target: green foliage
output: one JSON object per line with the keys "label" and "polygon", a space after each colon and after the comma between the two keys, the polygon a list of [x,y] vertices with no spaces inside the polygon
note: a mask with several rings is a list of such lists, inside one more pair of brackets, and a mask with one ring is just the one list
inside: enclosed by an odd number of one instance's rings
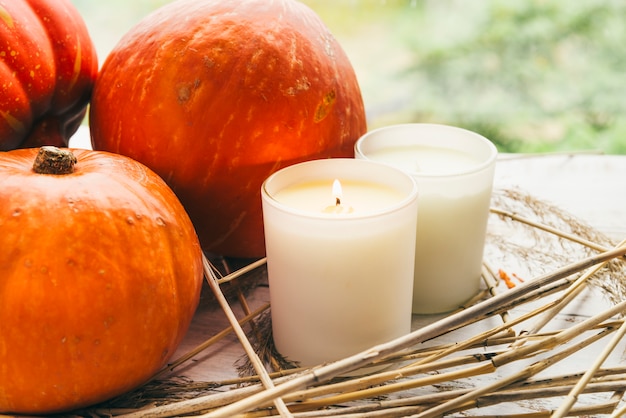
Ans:
{"label": "green foliage", "polygon": [[[624,68],[626,57],[624,53],[626,4],[616,1],[591,1],[579,2],[510,0],[506,1],[493,0],[473,2],[445,1],[456,20],[443,16],[443,7],[429,7],[426,0],[418,23],[420,34],[407,34],[405,39],[413,54],[413,64],[403,76],[419,92],[413,103],[415,121],[431,120],[467,127],[490,137],[502,150],[511,152],[592,149],[613,153],[623,153],[626,148],[625,125],[626,103],[623,99]],[[438,26],[447,18],[447,31]]]}

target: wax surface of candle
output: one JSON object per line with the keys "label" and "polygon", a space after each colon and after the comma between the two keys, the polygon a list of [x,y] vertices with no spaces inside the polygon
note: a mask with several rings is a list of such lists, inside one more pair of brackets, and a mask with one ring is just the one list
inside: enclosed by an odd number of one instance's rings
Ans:
{"label": "wax surface of candle", "polygon": [[459,173],[470,170],[479,165],[481,161],[470,154],[459,150],[423,145],[409,145],[407,146],[398,146],[373,150],[368,153],[368,158],[374,160],[390,164],[410,173],[437,174],[435,175]]}
{"label": "wax surface of candle", "polygon": [[330,206],[334,205],[336,200],[332,189],[333,179],[303,182],[283,189],[277,192],[273,196],[275,200],[289,207],[314,214],[325,213],[329,216],[349,213],[362,215],[379,211],[403,200],[405,196],[395,189],[372,183],[348,180],[341,181],[342,192],[341,205],[347,210],[334,212],[326,209]]}

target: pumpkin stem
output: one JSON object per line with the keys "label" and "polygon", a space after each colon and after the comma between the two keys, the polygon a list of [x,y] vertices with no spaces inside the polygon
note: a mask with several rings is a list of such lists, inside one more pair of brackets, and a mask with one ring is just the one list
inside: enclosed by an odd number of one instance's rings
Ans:
{"label": "pumpkin stem", "polygon": [[43,174],[49,174],[62,175],[72,173],[77,160],[73,153],[67,149],[62,149],[52,146],[42,146],[39,150],[33,165],[33,169],[36,173]]}

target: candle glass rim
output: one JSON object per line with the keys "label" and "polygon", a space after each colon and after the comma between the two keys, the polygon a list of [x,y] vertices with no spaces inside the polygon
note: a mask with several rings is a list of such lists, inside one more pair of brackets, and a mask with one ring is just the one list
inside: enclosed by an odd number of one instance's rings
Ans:
{"label": "candle glass rim", "polygon": [[[343,222],[350,221],[359,221],[392,213],[402,210],[416,201],[418,196],[418,185],[414,178],[409,174],[392,166],[374,161],[349,158],[328,158],[305,161],[284,167],[273,173],[262,183],[261,190],[262,200],[284,212],[294,215],[326,220],[330,222],[339,221]],[[406,191],[400,191],[407,194],[401,200],[383,208],[361,213],[320,213],[294,208],[278,201],[268,189],[268,185],[279,176],[285,175],[286,172],[301,169],[306,165],[333,164],[342,160],[353,165],[369,165],[394,174],[399,179],[401,178],[411,185]],[[292,185],[304,180],[310,181],[312,180],[333,179],[337,177],[335,173],[329,172],[328,175],[309,177],[299,177],[284,187]],[[393,187],[390,182],[385,182],[378,178],[364,179],[376,182],[376,184]],[[347,180],[364,180],[360,177],[352,177]]]}
{"label": "candle glass rim", "polygon": [[[361,136],[355,143],[354,149],[356,156],[360,156],[367,161],[377,161],[369,158],[362,150],[363,143],[371,137],[382,134],[380,132],[390,131],[398,129],[416,128],[443,128],[448,131],[455,131],[464,135],[468,135],[478,140],[488,148],[489,152],[487,158],[481,161],[482,162],[470,168],[447,173],[428,173],[411,170],[402,170],[414,177],[431,178],[449,178],[460,177],[485,170],[495,163],[498,155],[497,147],[488,139],[479,133],[463,128],[450,125],[431,123],[405,123],[380,127],[370,131]],[[435,146],[436,148],[445,149],[454,149],[452,148],[443,146],[439,147]],[[393,164],[382,162],[385,164],[393,166]],[[414,144],[419,146],[419,143]]]}

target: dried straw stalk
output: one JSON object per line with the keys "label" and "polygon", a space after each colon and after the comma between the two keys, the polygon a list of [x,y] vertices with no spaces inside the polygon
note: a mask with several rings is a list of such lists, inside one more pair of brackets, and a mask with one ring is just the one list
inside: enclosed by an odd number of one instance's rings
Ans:
{"label": "dried straw stalk", "polygon": [[573,242],[578,243],[587,247],[601,252],[609,250],[607,247],[573,234],[565,232],[559,229],[553,227],[530,219],[509,211],[498,208],[492,207],[491,206],[490,211],[501,216],[504,216],[514,220],[555,235]]}
{"label": "dried straw stalk", "polygon": [[[621,417],[626,416],[626,405],[624,405],[624,406],[618,409],[613,411],[610,418],[617,418]],[[622,394],[623,396],[623,393]]]}
{"label": "dried straw stalk", "polygon": [[[556,362],[561,360],[579,349],[579,345],[564,350],[544,360],[539,361],[519,372],[482,387],[473,390],[466,394],[414,416],[418,418],[436,417],[453,410],[467,401],[472,401],[481,396],[503,388],[509,385],[523,380],[543,370]],[[553,336],[547,341],[541,341],[508,351],[491,359],[494,367],[509,363],[514,360],[522,354],[528,354],[532,352],[561,344],[567,341],[616,314],[626,311],[626,300],[610,309],[586,320]],[[606,330],[578,344],[586,345],[602,337],[611,330]]]}
{"label": "dried straw stalk", "polygon": [[[287,402],[300,401],[292,410],[296,411],[307,410],[313,410],[324,407],[361,399],[372,398],[391,393],[399,392],[458,379],[472,377],[482,374],[491,373],[503,364],[529,357],[529,353],[518,352],[513,355],[508,350],[500,353],[489,353],[481,358],[476,357],[474,363],[479,361],[483,364],[465,369],[439,373],[421,378],[398,382],[366,389],[356,390],[345,382],[334,385],[328,385],[287,395],[283,399]],[[564,358],[585,346],[601,338],[613,330],[607,329],[553,356],[548,360],[544,360],[526,369],[513,378],[518,379],[525,379],[551,365],[558,359]],[[448,361],[422,366],[421,370],[414,371],[422,373],[432,370],[443,370],[456,364],[452,361]],[[331,388],[340,395],[319,399],[312,399],[327,392]],[[546,350],[542,343],[538,342],[535,354]],[[505,355],[509,357],[508,361],[504,362],[497,360]]]}
{"label": "dried straw stalk", "polygon": [[[329,405],[359,399],[380,396],[385,394],[450,380],[450,376],[439,373],[443,370],[453,367],[483,362],[488,362],[501,353],[499,351],[468,354],[437,361],[421,362],[400,368],[381,372],[367,376],[306,389],[286,395],[282,399],[290,402],[307,400],[330,394],[340,393],[342,397],[328,398],[322,404]],[[382,383],[422,373],[434,372],[438,372],[437,376],[430,377],[428,381],[415,380],[382,387],[372,387]],[[499,345],[509,343],[517,338],[510,337],[504,340],[500,339],[490,341],[484,340],[481,344],[467,345],[463,348],[474,348],[479,347],[484,348],[491,343]],[[621,322],[600,323],[596,328],[618,328]],[[438,346],[425,351],[422,355],[443,350],[442,346]],[[399,362],[412,356],[404,355],[393,358],[393,362]],[[543,341],[546,337],[555,335],[554,333],[534,336]],[[465,371],[455,377],[467,377],[474,374]],[[525,356],[520,356],[520,359],[530,357],[537,353],[532,353]]]}
{"label": "dried straw stalk", "polygon": [[496,311],[502,306],[509,304],[517,298],[551,283],[597,264],[626,254],[626,247],[619,247],[581,260],[529,281],[505,293],[500,294],[459,312],[451,315],[400,338],[330,364],[309,370],[290,380],[204,415],[206,417],[230,417],[236,414],[250,410],[267,402],[308,386],[328,381],[333,378],[367,365],[373,361],[446,333],[451,329],[455,329],[473,322],[476,317],[481,317]]}
{"label": "dried straw stalk", "polygon": [[[352,406],[330,409],[320,409],[302,412],[294,412],[293,416],[298,418],[309,417],[334,417],[338,418],[358,416],[364,418],[384,416],[385,417],[404,417],[422,412],[433,405],[464,394],[469,390],[461,389],[431,394],[388,400],[376,400],[363,405]],[[517,402],[532,399],[557,397],[566,395],[571,388],[569,384],[532,387],[528,385],[524,387],[493,392],[465,404],[458,410],[465,410],[473,408],[482,408],[492,405],[507,402]],[[585,394],[594,393],[614,392],[622,390],[626,384],[626,379],[607,382],[592,382],[585,389]],[[277,416],[268,409],[243,415],[247,418]],[[619,401],[618,397],[611,402],[600,406],[594,405],[597,409],[605,412],[610,405],[609,413]],[[588,406],[584,411],[589,411]]]}
{"label": "dried straw stalk", "polygon": [[215,279],[219,285],[220,284],[226,283],[241,277],[250,272],[266,264],[266,258],[262,258],[254,262],[253,262],[246,266],[241,268],[234,272],[230,273],[225,277]]}
{"label": "dried straw stalk", "polygon": [[[224,338],[233,331],[233,327],[230,326],[214,335],[196,347],[170,363],[152,376],[150,381],[158,379],[167,374],[172,372],[178,367],[220,340]],[[247,314],[245,317],[238,321],[239,326],[246,324],[259,316],[263,312],[269,308],[269,302],[256,310]]]}
{"label": "dried straw stalk", "polygon": [[621,326],[612,339],[599,356],[594,363],[581,378],[569,393],[566,399],[553,415],[553,418],[562,418],[568,413],[577,401],[579,396],[589,384],[594,375],[612,351],[619,343],[626,333],[626,322],[623,322]]}
{"label": "dried straw stalk", "polygon": [[[570,214],[559,208],[539,200],[525,193],[515,190],[505,189],[503,190],[494,190],[493,199],[495,206],[490,210],[497,216],[490,219],[489,235],[485,250],[486,257],[495,256],[500,262],[517,264],[523,260],[523,264],[517,266],[525,270],[546,271],[553,266],[564,264],[573,258],[585,257],[597,251],[603,251],[616,245],[611,239]],[[602,289],[614,304],[626,298],[626,276],[623,271],[624,258],[612,261],[602,272],[594,277],[592,284]],[[536,276],[537,272],[532,272],[530,276]],[[615,276],[618,280],[612,280],[610,276]]]}
{"label": "dried straw stalk", "polygon": [[[537,350],[525,353],[520,350],[512,355],[511,351],[485,353],[481,356],[476,354],[442,361],[429,363],[419,366],[412,366],[409,372],[405,369],[383,373],[367,378],[327,385],[286,395],[283,399],[287,402],[300,401],[297,411],[304,407],[310,409],[333,405],[361,399],[365,399],[458,379],[472,377],[481,374],[491,373],[504,363],[498,364],[498,359],[506,353],[510,358],[506,363],[522,359],[529,358],[533,355],[547,350],[545,344],[551,342],[551,338],[559,338],[558,335],[536,343]],[[372,385],[399,378],[436,370],[440,371],[436,374],[431,376],[388,384],[384,386],[371,387]],[[608,325],[606,330],[572,347],[568,353],[576,351],[609,333],[616,327]],[[479,363],[484,363],[478,366],[446,373],[441,370],[462,364]],[[309,400],[330,393],[337,393],[341,395],[315,400]],[[535,367],[534,372],[541,371]],[[592,328],[596,325],[590,324]]]}
{"label": "dried straw stalk", "polygon": [[[275,386],[246,336],[228,302],[221,291],[219,284],[217,283],[218,279],[213,268],[206,257],[203,254],[202,258],[205,277],[210,287],[227,317],[231,325],[244,349],[254,366],[263,384],[266,389],[273,389]],[[281,398],[277,397],[273,401],[277,409],[282,417],[290,417],[292,416]]]}

